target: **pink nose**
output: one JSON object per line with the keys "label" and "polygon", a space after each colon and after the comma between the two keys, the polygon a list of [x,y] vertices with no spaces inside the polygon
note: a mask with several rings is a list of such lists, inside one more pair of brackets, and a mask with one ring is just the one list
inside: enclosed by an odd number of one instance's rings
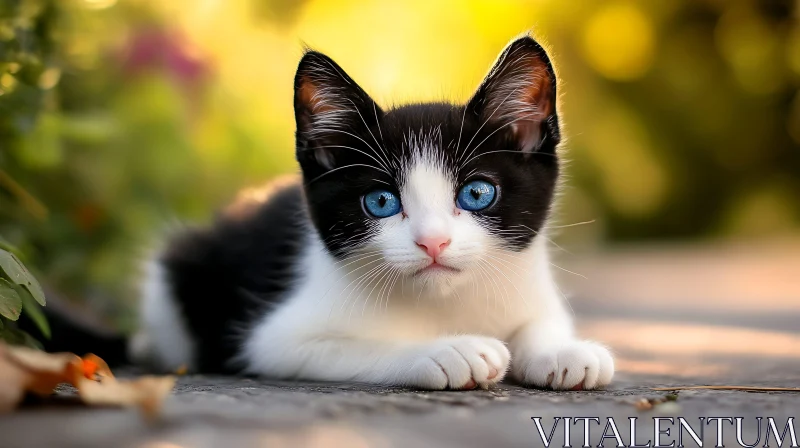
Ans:
{"label": "pink nose", "polygon": [[452,241],[448,238],[442,237],[427,237],[419,239],[415,243],[421,248],[426,251],[429,256],[435,259],[450,243]]}

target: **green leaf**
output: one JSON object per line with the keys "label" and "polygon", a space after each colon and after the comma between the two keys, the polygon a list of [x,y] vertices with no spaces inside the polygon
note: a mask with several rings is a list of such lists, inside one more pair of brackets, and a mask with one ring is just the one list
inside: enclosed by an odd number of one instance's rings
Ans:
{"label": "green leaf", "polygon": [[0,278],[0,314],[10,320],[15,321],[18,319],[21,312],[22,305],[22,301],[13,284],[4,279]]}
{"label": "green leaf", "polygon": [[31,348],[33,348],[44,351],[44,348],[40,341],[35,338],[26,332],[19,330],[17,332],[21,333],[23,344]]}
{"label": "green leaf", "polygon": [[26,285],[22,285],[37,303],[41,306],[46,306],[46,302],[44,293],[41,287],[34,277],[30,276],[31,283]]}
{"label": "green leaf", "polygon": [[4,327],[3,320],[4,319],[0,318],[0,335],[1,337]]}
{"label": "green leaf", "polygon": [[10,252],[15,253],[19,252],[17,251],[19,250],[1,236],[0,237],[0,249]]}
{"label": "green leaf", "polygon": [[12,326],[7,326],[0,334],[0,339],[1,339],[12,345],[24,345],[32,348],[43,349],[41,343],[27,333]]}
{"label": "green leaf", "polygon": [[0,340],[12,345],[21,343],[17,337],[17,333],[16,329],[13,325],[13,323],[7,323],[3,329],[4,330],[0,330]]}
{"label": "green leaf", "polygon": [[19,286],[18,285],[17,290],[22,300],[22,308],[26,316],[32,320],[45,338],[50,339],[51,333],[49,325],[41,307],[30,293],[25,287]]}
{"label": "green leaf", "polygon": [[0,271],[4,272],[10,281],[23,286],[30,292],[33,297],[40,305],[45,306],[46,304],[44,293],[36,279],[32,275],[19,260],[15,255],[7,251],[0,249]]}

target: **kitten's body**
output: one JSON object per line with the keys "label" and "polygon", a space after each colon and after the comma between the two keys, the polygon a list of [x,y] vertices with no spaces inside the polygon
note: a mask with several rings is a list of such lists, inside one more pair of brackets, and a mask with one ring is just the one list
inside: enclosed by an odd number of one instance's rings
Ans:
{"label": "kitten's body", "polygon": [[[214,228],[187,233],[174,240],[150,271],[143,304],[143,331],[136,344],[161,368],[172,369],[184,364],[201,371],[242,371],[275,377],[397,384],[437,389],[487,386],[502,379],[510,366],[512,377],[526,384],[555,388],[598,387],[610,382],[614,364],[605,347],[574,339],[572,323],[550,272],[545,226],[558,176],[556,147],[560,139],[555,103],[555,76],[544,51],[528,36],[510,44],[471,101],[465,107],[443,104],[411,105],[384,112],[328,57],[309,51],[301,62],[295,84],[298,131],[297,156],[303,170],[303,182],[281,188],[263,203],[243,212],[222,214]],[[490,205],[470,212],[459,203],[459,191],[477,180],[491,183],[497,191]],[[372,217],[363,198],[374,190],[391,192],[402,201],[402,212],[381,218]]]}

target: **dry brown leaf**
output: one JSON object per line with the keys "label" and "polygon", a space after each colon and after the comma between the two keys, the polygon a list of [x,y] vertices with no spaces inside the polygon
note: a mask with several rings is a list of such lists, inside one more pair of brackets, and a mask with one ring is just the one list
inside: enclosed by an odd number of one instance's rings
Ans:
{"label": "dry brown leaf", "polygon": [[0,413],[8,412],[14,409],[22,399],[25,392],[25,385],[27,381],[27,373],[9,363],[6,359],[6,353],[5,346],[0,343]]}
{"label": "dry brown leaf", "polygon": [[71,354],[49,354],[36,350],[24,347],[8,346],[0,342],[0,411],[8,411],[14,409],[28,392],[41,396],[49,396],[58,384],[69,382],[81,371],[81,360],[78,356]]}
{"label": "dry brown leaf", "polygon": [[97,381],[81,378],[76,386],[82,401],[89,405],[139,407],[148,418],[152,418],[158,415],[164,399],[174,387],[175,377],[165,377],[145,376],[131,380],[118,380],[112,377],[103,378]]}
{"label": "dry brown leaf", "polygon": [[26,393],[32,393],[42,396],[50,396],[58,384],[67,383],[75,386],[82,401],[90,405],[125,406],[138,406],[147,417],[153,417],[158,414],[164,399],[172,389],[175,383],[174,377],[155,377],[149,376],[131,380],[117,380],[106,363],[101,358],[90,354],[82,358],[70,353],[61,353],[51,354],[23,347],[8,346],[0,342],[0,412],[7,412],[16,408]]}

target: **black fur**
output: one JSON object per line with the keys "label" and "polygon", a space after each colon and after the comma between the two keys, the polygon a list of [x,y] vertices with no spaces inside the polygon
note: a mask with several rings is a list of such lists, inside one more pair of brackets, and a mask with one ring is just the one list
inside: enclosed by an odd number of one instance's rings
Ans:
{"label": "black fur", "polygon": [[[301,266],[297,259],[309,233],[316,231],[332,255],[342,258],[371,238],[375,220],[362,209],[362,196],[377,188],[393,190],[398,196],[404,181],[403,170],[413,155],[407,143],[410,133],[425,134],[435,143],[429,149],[461,184],[476,179],[488,180],[497,186],[498,196],[491,206],[475,214],[486,229],[500,233],[510,248],[520,250],[528,246],[547,218],[558,175],[557,147],[560,137],[556,107],[556,77],[545,51],[530,37],[522,37],[508,47],[467,105],[436,103],[406,105],[384,112],[330,57],[308,50],[300,62],[295,80],[296,152],[304,183],[281,191],[246,218],[223,215],[212,228],[184,233],[172,242],[162,260],[175,296],[195,341],[197,369],[208,372],[233,371],[240,367],[231,362],[240,347],[242,334],[265,309],[281,299]],[[515,90],[508,86],[521,76],[531,82]],[[512,103],[519,109],[529,101],[528,110],[507,110]],[[534,118],[523,113],[531,110],[540,112]]]}
{"label": "black fur", "polygon": [[[330,251],[341,258],[370,237],[372,219],[361,208],[361,196],[377,188],[387,188],[397,194],[403,181],[402,168],[412,155],[404,143],[410,132],[435,133],[441,145],[432,149],[461,183],[478,178],[488,180],[499,186],[499,197],[492,206],[476,214],[487,229],[509,231],[502,234],[511,248],[526,248],[547,218],[558,175],[556,147],[560,141],[560,132],[555,108],[557,79],[550,61],[542,47],[528,36],[514,42],[501,54],[496,65],[468,103],[462,106],[440,103],[406,105],[384,113],[333,60],[318,52],[308,51],[300,62],[296,77],[297,158],[303,170],[311,217]],[[530,126],[538,126],[539,139],[534,151],[524,153],[507,120],[494,119],[496,110],[486,107],[496,95],[505,95],[504,82],[526,69],[531,70],[530,76],[542,77],[543,97],[551,103],[552,113]],[[327,109],[340,108],[345,123],[326,132],[315,128],[313,95],[303,94],[304,89],[316,92],[326,88],[337,94],[325,104]],[[461,166],[458,158],[471,161]]]}
{"label": "black fur", "polygon": [[168,276],[173,294],[181,309],[196,347],[196,362],[198,370],[206,372],[230,372],[240,369],[231,358],[241,346],[243,333],[255,317],[264,313],[284,292],[294,276],[300,246],[308,232],[300,186],[293,186],[276,193],[271,199],[244,218],[222,215],[213,229],[191,231],[182,235],[173,242],[161,260]]}
{"label": "black fur", "polygon": [[50,338],[40,332],[38,325],[24,313],[17,322],[18,328],[26,332],[41,342],[43,348],[48,352],[71,352],[81,355],[92,353],[100,357],[112,366],[127,364],[127,337],[115,332],[85,309],[79,308],[71,304],[53,290],[45,288],[47,299],[47,306],[43,310],[50,328]]}

